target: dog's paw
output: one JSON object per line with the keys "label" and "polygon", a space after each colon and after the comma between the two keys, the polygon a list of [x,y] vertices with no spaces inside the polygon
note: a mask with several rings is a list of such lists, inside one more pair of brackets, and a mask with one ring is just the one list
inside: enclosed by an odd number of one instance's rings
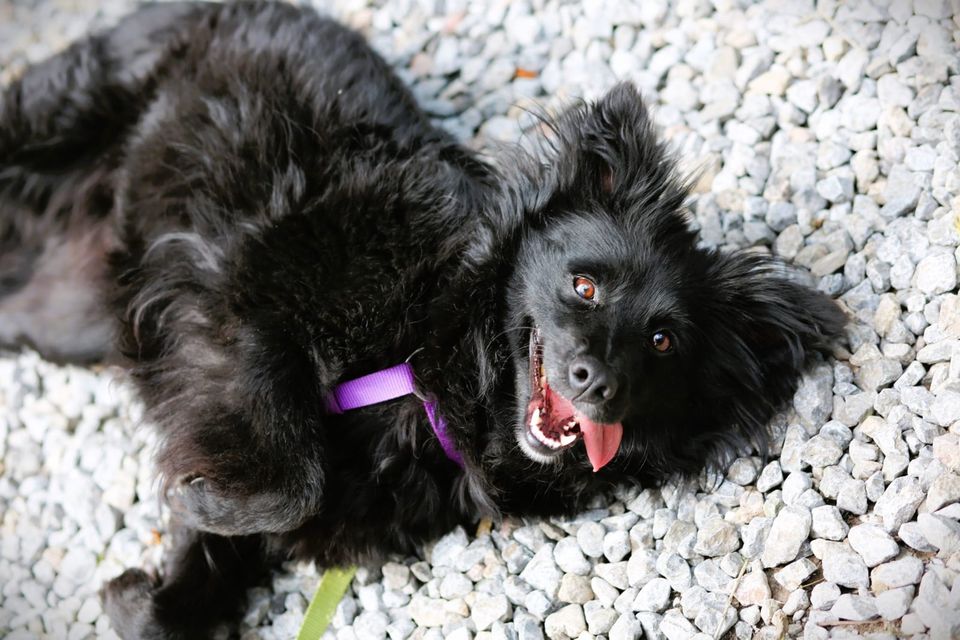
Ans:
{"label": "dog's paw", "polygon": [[104,585],[99,592],[104,610],[111,622],[112,628],[122,640],[159,640],[171,637],[164,632],[154,617],[152,593],[159,585],[159,579],[139,569],[129,569]]}

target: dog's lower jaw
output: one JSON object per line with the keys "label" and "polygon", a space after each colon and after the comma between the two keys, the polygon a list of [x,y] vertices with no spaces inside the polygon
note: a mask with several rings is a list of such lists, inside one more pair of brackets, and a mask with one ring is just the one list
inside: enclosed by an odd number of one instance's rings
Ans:
{"label": "dog's lower jaw", "polygon": [[515,431],[515,435],[519,446],[522,452],[531,460],[539,464],[546,465],[557,464],[560,456],[552,455],[545,455],[536,451],[528,441],[527,430],[522,423]]}

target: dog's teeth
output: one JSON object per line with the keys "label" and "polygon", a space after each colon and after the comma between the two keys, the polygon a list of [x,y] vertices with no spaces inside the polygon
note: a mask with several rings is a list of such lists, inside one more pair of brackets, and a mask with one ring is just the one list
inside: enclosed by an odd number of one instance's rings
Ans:
{"label": "dog's teeth", "polygon": [[531,425],[536,427],[542,424],[542,420],[541,413],[539,407],[533,413],[531,420]]}
{"label": "dog's teeth", "polygon": [[568,434],[561,436],[560,441],[561,446],[566,446],[572,443],[577,439],[576,435],[572,434]]}

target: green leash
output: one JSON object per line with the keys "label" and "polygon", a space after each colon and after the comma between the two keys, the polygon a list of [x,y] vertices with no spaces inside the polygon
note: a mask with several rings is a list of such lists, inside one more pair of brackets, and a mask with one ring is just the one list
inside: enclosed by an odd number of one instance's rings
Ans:
{"label": "green leash", "polygon": [[350,567],[345,569],[333,568],[327,569],[324,573],[306,612],[297,640],[319,640],[327,628],[341,599],[348,588],[356,572],[356,567]]}

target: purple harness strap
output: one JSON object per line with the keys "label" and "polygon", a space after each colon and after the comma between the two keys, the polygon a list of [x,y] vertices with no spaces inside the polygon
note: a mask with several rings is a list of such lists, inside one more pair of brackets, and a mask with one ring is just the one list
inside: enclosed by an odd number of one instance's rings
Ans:
{"label": "purple harness strap", "polygon": [[[341,383],[332,389],[325,399],[326,411],[332,414],[341,414],[347,411],[384,402],[408,395],[417,395],[413,367],[407,362],[383,370]],[[424,400],[424,408],[431,426],[443,450],[448,458],[463,468],[463,460],[447,430],[446,422],[437,412],[436,401]]]}

